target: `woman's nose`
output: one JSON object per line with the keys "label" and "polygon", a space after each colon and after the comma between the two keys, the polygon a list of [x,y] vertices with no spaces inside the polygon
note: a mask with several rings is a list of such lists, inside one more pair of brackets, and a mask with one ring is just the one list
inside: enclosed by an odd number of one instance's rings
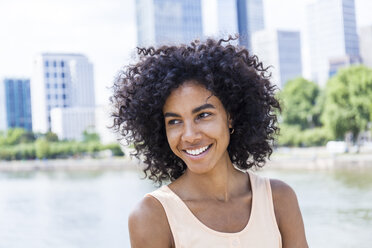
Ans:
{"label": "woman's nose", "polygon": [[195,124],[196,123],[187,123],[185,122],[183,131],[182,136],[182,141],[189,143],[195,143],[199,141],[200,141],[201,137],[200,129],[199,131],[198,128]]}

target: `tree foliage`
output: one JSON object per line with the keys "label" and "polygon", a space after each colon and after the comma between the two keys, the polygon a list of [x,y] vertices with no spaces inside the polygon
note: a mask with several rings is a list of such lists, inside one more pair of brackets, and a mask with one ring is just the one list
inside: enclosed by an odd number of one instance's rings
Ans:
{"label": "tree foliage", "polygon": [[297,78],[287,82],[284,87],[282,91],[279,95],[283,103],[282,122],[288,125],[294,125],[299,126],[301,130],[312,128],[316,126],[320,126],[320,118],[319,118],[322,108],[316,103],[321,102],[322,98],[319,87],[314,83],[303,78]]}
{"label": "tree foliage", "polygon": [[48,158],[50,155],[50,147],[49,143],[46,139],[42,138],[38,138],[35,143],[36,157],[40,159]]}
{"label": "tree foliage", "polygon": [[50,131],[45,134],[45,139],[49,142],[56,142],[58,141],[58,137],[57,134],[54,133]]}
{"label": "tree foliage", "polygon": [[[90,157],[99,157],[101,151],[110,150],[113,156],[122,156],[124,155],[119,144],[115,143],[104,145],[97,141],[98,135],[92,132],[86,132],[91,139],[86,139],[85,142],[71,141],[59,141],[57,135],[51,132],[45,133],[34,133],[18,128],[14,129],[10,129],[5,132],[0,130],[0,160],[22,160],[39,158],[37,159],[54,159],[58,158],[81,157],[89,156]],[[36,135],[38,137],[35,142]]]}
{"label": "tree foliage", "polygon": [[100,139],[99,134],[96,133],[88,129],[83,131],[83,142],[88,142],[86,143],[93,142],[99,143],[100,141]]}
{"label": "tree foliage", "polygon": [[353,66],[348,68],[340,70],[337,74],[328,81],[325,91],[326,99],[324,112],[322,116],[322,121],[324,124],[332,133],[337,139],[344,139],[345,134],[351,131],[355,140],[360,132],[367,130],[368,122],[372,121],[372,70],[364,66]]}

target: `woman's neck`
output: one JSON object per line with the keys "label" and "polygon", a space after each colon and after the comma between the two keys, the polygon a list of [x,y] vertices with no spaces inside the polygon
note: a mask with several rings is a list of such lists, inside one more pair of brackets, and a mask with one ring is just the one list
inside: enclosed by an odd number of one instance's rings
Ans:
{"label": "woman's neck", "polygon": [[208,199],[221,201],[228,202],[231,198],[245,193],[249,189],[247,186],[247,182],[249,185],[248,177],[246,174],[236,169],[233,165],[229,157],[216,166],[212,170],[207,173],[199,174],[194,173],[187,169],[185,173],[182,177],[184,186],[186,184],[190,194],[197,198],[204,199]]}

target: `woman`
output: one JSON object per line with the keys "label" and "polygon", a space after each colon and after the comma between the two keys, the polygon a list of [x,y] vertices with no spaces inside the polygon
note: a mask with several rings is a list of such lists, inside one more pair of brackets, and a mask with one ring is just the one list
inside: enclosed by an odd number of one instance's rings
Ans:
{"label": "woman", "polygon": [[209,38],[205,43],[195,42],[188,46],[164,46],[158,49],[139,49],[140,60],[136,65],[126,68],[116,82],[114,88],[113,102],[117,111],[113,113],[115,126],[128,141],[134,144],[137,157],[141,158],[146,166],[144,171],[149,178],[160,183],[170,180],[170,184],[146,195],[129,217],[129,228],[132,247],[178,247],[307,247],[303,223],[295,193],[288,185],[278,180],[262,178],[249,171],[250,167],[263,167],[266,157],[272,153],[271,145],[278,130],[276,112],[281,110],[279,104],[274,95],[275,87],[271,85],[265,74],[266,70],[255,56],[250,56],[246,49],[228,44],[230,39],[217,42]]}

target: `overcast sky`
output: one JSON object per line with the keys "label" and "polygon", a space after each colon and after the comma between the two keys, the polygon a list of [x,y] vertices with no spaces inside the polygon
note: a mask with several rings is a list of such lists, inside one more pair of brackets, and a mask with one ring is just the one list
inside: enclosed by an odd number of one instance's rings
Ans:
{"label": "overcast sky", "polygon": [[[110,92],[106,88],[112,84],[115,75],[120,68],[129,62],[135,51],[136,41],[135,11],[134,0],[65,0],[61,1],[53,0],[0,0],[0,80],[5,77],[31,77],[33,59],[36,54],[43,52],[56,52],[83,53],[91,60],[94,65],[96,94],[97,104],[106,104]],[[305,4],[314,0],[264,0],[266,28],[300,29],[303,23],[304,9]],[[372,0],[355,0],[356,4],[357,26],[372,25]],[[206,29],[213,29],[213,23],[206,23]]]}

